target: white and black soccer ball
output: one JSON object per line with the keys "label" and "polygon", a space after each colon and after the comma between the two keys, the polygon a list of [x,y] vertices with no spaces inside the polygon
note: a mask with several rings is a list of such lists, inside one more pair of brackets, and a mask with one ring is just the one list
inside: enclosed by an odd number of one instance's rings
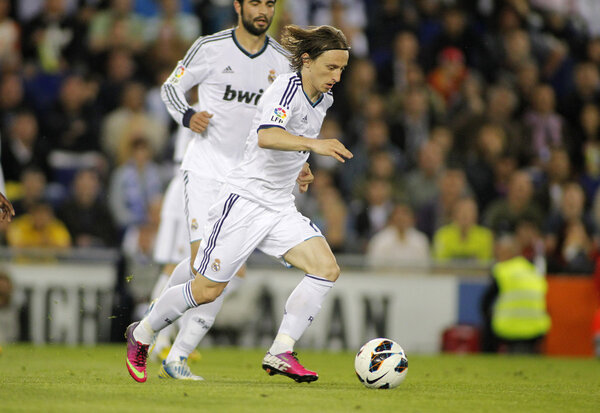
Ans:
{"label": "white and black soccer ball", "polygon": [[361,347],[355,358],[355,370],[359,381],[369,388],[389,389],[397,387],[406,377],[408,369],[408,361],[402,347],[397,343],[392,340],[385,338],[377,338],[371,340]]}

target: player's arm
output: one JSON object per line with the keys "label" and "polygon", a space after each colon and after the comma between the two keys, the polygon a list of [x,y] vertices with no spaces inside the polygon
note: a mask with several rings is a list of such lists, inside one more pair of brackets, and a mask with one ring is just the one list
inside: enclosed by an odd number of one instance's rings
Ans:
{"label": "player's arm", "polygon": [[258,144],[261,148],[288,151],[309,151],[326,156],[330,156],[341,162],[345,162],[344,158],[349,159],[354,156],[338,139],[313,139],[295,135],[290,133],[281,127],[276,126],[262,125],[258,131]]}
{"label": "player's arm", "polygon": [[15,212],[13,207],[10,201],[0,192],[0,222],[8,221],[10,222],[15,214]]}
{"label": "player's arm", "polygon": [[196,112],[188,103],[185,96],[186,92],[206,79],[210,72],[210,68],[208,64],[202,37],[192,45],[182,60],[178,62],[177,66],[161,87],[161,97],[167,108],[170,114],[176,122],[188,128],[197,133],[202,133],[208,126],[212,114],[205,111],[201,112]]}

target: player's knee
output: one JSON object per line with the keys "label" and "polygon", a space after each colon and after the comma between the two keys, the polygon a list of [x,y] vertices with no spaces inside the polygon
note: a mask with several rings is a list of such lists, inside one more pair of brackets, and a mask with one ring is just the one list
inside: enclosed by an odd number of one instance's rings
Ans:
{"label": "player's knee", "polygon": [[193,297],[195,301],[198,305],[209,303],[215,301],[219,297],[223,290],[224,289],[218,288],[208,288],[204,286],[201,286],[194,288],[194,285],[192,283],[192,291]]}
{"label": "player's knee", "polygon": [[334,282],[339,278],[340,272],[340,268],[334,260],[331,260],[321,266],[319,273],[320,276]]}

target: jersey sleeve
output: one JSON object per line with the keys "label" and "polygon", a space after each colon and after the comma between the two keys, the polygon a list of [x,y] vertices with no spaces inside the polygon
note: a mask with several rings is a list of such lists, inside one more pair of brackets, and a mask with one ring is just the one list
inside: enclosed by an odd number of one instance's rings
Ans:
{"label": "jersey sleeve", "polygon": [[167,108],[170,114],[177,123],[186,127],[189,127],[190,118],[195,112],[193,108],[188,104],[184,94],[193,87],[203,82],[208,76],[210,72],[210,65],[206,53],[206,47],[203,47],[203,38],[199,38],[190,48],[182,60],[178,62],[177,66],[162,86],[161,91],[161,97]]}
{"label": "jersey sleeve", "polygon": [[280,78],[277,79],[261,99],[262,105],[261,117],[258,130],[273,127],[279,127],[285,129],[287,125],[294,113],[294,97],[301,86],[295,76],[288,80]]}

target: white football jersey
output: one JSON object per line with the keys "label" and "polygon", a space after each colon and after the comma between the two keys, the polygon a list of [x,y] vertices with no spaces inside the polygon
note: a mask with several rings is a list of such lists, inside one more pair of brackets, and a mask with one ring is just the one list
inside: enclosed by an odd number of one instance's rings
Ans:
{"label": "white football jersey", "polygon": [[281,210],[293,204],[294,200],[292,193],[298,176],[309,155],[309,151],[284,151],[260,148],[258,144],[258,130],[271,127],[280,127],[295,135],[314,139],[318,137],[327,109],[333,104],[333,96],[330,91],[322,95],[314,104],[303,91],[300,73],[288,73],[278,77],[260,100],[247,141],[243,160],[240,166],[229,173],[227,181],[232,192],[272,209]]}
{"label": "white football jersey", "polygon": [[287,51],[267,35],[263,48],[251,56],[238,42],[233,28],[208,36],[200,37],[191,47],[162,87],[161,95],[172,117],[180,124],[189,123],[189,119],[194,112],[185,99],[185,92],[198,85],[198,103],[194,109],[213,114],[205,133],[197,134],[188,147],[183,158],[182,169],[191,170],[207,178],[223,182],[227,173],[241,161],[243,155],[245,142],[257,105],[265,91],[279,74],[289,72],[290,68]]}

